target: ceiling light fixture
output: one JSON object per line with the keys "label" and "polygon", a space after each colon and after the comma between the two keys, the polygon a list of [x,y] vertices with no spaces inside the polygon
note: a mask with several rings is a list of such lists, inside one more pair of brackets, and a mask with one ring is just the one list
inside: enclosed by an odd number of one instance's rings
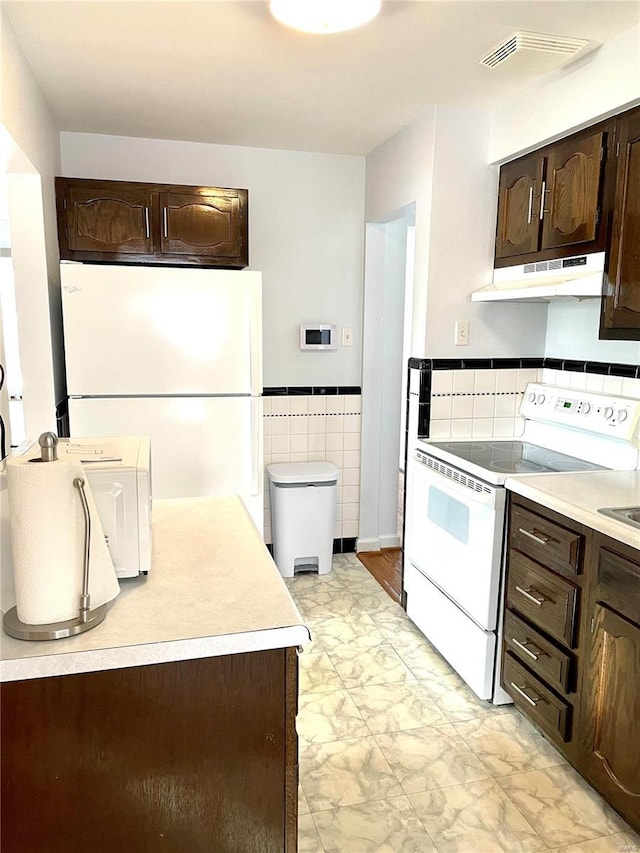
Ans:
{"label": "ceiling light fixture", "polygon": [[328,34],[342,32],[362,25],[370,21],[380,12],[381,0],[271,0],[270,9],[273,16],[281,23],[304,32],[319,34]]}

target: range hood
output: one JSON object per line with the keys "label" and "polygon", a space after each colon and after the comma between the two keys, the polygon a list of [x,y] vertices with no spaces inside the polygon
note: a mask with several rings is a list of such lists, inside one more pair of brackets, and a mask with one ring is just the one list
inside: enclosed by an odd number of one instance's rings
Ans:
{"label": "range hood", "polygon": [[492,283],[471,293],[471,301],[478,302],[508,301],[513,302],[547,302],[560,299],[583,299],[600,298],[602,294],[605,252],[495,269]]}

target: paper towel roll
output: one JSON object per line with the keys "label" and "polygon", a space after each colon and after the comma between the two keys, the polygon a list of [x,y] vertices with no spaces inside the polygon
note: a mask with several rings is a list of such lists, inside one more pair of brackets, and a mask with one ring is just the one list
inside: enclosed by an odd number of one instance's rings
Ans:
{"label": "paper towel roll", "polygon": [[50,462],[30,462],[27,457],[9,457],[7,466],[11,539],[16,596],[17,615],[22,622],[37,625],[73,619],[78,616],[83,578],[84,550],[84,516],[79,492],[72,482],[77,476],[84,480],[91,523],[89,591],[93,609],[115,598],[119,592],[119,585],[87,478],[79,461],[62,459]]}

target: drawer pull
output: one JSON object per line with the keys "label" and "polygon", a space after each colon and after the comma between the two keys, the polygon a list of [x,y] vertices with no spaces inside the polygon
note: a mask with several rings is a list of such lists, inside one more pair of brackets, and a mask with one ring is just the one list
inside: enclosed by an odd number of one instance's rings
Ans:
{"label": "drawer pull", "polygon": [[519,586],[515,586],[516,591],[520,593],[537,606],[541,606],[547,599],[541,596],[539,598],[532,594],[535,590],[531,587],[527,590],[526,590]]}
{"label": "drawer pull", "polygon": [[543,546],[554,540],[550,537],[543,535],[545,534],[537,535],[536,534],[540,534],[540,531],[532,532],[521,527],[517,529],[519,533],[531,539],[537,543]]}
{"label": "drawer pull", "polygon": [[[536,647],[533,643],[528,642],[522,642],[518,640],[515,637],[511,639],[511,642],[523,652],[536,661],[540,658],[538,657],[545,655],[546,653]],[[528,648],[529,645],[533,646],[533,647],[537,653],[535,653]]]}
{"label": "drawer pull", "polygon": [[149,213],[149,209],[146,205],[145,208],[145,231],[146,239],[150,239],[150,230]]}
{"label": "drawer pull", "polygon": [[525,691],[527,685],[525,684],[521,687],[517,685],[511,680],[510,686],[530,704],[534,707],[537,707],[538,702],[543,698],[538,696],[530,697]]}

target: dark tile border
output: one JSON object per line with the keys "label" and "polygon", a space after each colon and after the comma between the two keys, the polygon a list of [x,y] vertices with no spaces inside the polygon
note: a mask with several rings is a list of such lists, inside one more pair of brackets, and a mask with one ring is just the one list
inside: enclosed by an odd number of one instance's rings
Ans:
{"label": "dark tile border", "polygon": [[411,357],[409,361],[409,368],[418,369],[422,371],[466,369],[511,369],[546,368],[576,372],[588,372],[628,378],[640,378],[640,365],[550,358],[508,358],[486,359],[424,359]]}
{"label": "dark tile border", "polygon": [[[333,547],[332,554],[355,553],[356,541],[357,541],[356,537],[347,537],[345,538],[338,538],[333,540]],[[273,558],[273,543],[265,543],[267,549]]]}
{"label": "dark tile border", "polygon": [[276,396],[322,396],[345,395],[361,395],[362,391],[361,386],[270,386],[263,388],[263,396],[267,397]]}

